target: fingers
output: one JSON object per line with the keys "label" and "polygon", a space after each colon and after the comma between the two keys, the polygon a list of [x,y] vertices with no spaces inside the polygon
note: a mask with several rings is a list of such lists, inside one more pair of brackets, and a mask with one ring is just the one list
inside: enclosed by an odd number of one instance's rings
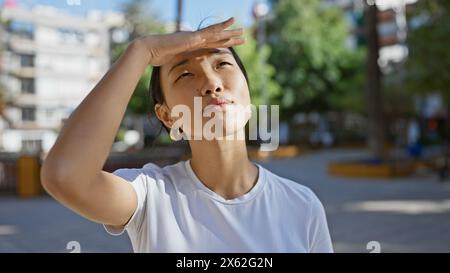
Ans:
{"label": "fingers", "polygon": [[223,30],[234,24],[235,20],[233,16],[225,21],[212,25],[201,30],[200,32],[208,33],[209,32],[218,32]]}
{"label": "fingers", "polygon": [[243,44],[246,40],[242,37],[244,30],[241,28],[229,30],[226,30],[226,28],[230,27],[235,21],[233,17],[225,21],[217,24],[215,24],[194,33],[192,41],[188,46],[190,49],[199,48],[225,47],[231,47],[231,46]]}
{"label": "fingers", "polygon": [[212,25],[203,29],[198,32],[203,38],[211,40],[210,41],[214,40],[216,41],[225,39],[230,38],[234,36],[238,36],[243,34],[243,29],[225,30],[227,28],[232,25],[235,21],[233,17],[221,23],[220,23]]}
{"label": "fingers", "polygon": [[225,30],[221,32],[214,35],[214,40],[218,41],[230,38],[242,36],[243,34],[243,29],[241,28],[237,29],[229,30]]}
{"label": "fingers", "polygon": [[232,38],[224,39],[219,41],[207,44],[206,47],[211,48],[223,48],[232,47],[238,45],[244,44],[245,42],[245,38],[241,37],[234,37]]}
{"label": "fingers", "polygon": [[220,26],[224,29],[225,29],[232,25],[232,23],[233,25],[235,21],[234,17],[232,17],[230,18],[225,21],[221,23],[219,23],[219,27]]}
{"label": "fingers", "polygon": [[243,28],[227,30],[235,21],[233,17],[227,20],[198,31],[193,31],[178,32],[170,34],[149,36],[145,40],[147,48],[151,56],[152,61],[151,65],[160,65],[167,61],[168,56],[172,56],[182,52],[204,48],[225,48],[243,44],[246,40],[242,37],[244,29]]}
{"label": "fingers", "polygon": [[225,21],[224,23],[216,24],[218,25],[213,25],[211,29],[206,28],[206,29],[200,31],[200,35],[208,42],[214,42],[223,40],[237,37],[242,36],[244,31],[243,28],[234,29],[228,30],[224,30],[231,25],[229,22],[233,22],[234,20],[230,21]]}

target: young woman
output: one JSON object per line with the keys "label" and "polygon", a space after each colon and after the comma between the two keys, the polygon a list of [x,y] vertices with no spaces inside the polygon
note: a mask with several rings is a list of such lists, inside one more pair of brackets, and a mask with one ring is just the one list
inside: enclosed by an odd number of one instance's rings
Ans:
{"label": "young woman", "polygon": [[[297,183],[278,176],[248,159],[245,140],[237,138],[233,139],[189,140],[193,158],[162,168],[150,163],[139,169],[120,169],[111,174],[102,170],[129,101],[139,79],[148,65],[154,66],[151,87],[152,96],[155,101],[155,114],[167,129],[176,126],[176,119],[172,117],[171,110],[178,105],[186,105],[190,109],[194,109],[194,98],[201,98],[203,110],[210,108],[225,112],[231,107],[251,104],[245,69],[232,47],[244,43],[243,29],[226,30],[235,21],[231,19],[194,32],[181,32],[165,35],[153,35],[132,41],[121,57],[78,107],[68,120],[43,165],[41,175],[43,186],[58,201],[88,219],[103,224],[109,233],[120,234],[127,229],[135,252],[333,252],[323,206],[311,190]],[[182,124],[177,129],[193,138],[195,131]],[[227,134],[236,135],[243,132],[247,116],[245,122]]]}

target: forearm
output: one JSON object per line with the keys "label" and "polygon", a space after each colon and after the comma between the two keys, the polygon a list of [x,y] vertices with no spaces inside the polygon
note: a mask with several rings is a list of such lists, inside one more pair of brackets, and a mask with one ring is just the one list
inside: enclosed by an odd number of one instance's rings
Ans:
{"label": "forearm", "polygon": [[101,170],[106,160],[128,104],[135,88],[149,61],[146,52],[138,42],[132,42],[124,53],[72,114],[63,128],[55,144],[49,153],[44,163],[43,169],[47,174],[62,180],[70,179],[78,184],[92,180]]}

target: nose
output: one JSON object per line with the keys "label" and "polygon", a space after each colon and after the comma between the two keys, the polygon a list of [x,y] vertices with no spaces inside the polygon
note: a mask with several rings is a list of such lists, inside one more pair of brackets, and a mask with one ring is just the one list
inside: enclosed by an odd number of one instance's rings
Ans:
{"label": "nose", "polygon": [[201,91],[202,95],[202,96],[211,95],[211,94],[223,91],[223,87],[222,82],[218,77],[210,76],[205,76],[206,79]]}

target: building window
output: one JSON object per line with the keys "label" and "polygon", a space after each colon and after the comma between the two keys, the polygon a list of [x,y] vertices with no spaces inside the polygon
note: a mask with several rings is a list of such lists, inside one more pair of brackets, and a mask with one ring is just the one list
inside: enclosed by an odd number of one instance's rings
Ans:
{"label": "building window", "polygon": [[25,107],[23,108],[22,109],[22,121],[35,121],[36,119],[36,108],[34,107]]}
{"label": "building window", "polygon": [[21,53],[20,58],[21,67],[34,67],[34,56],[29,54],[22,54]]}
{"label": "building window", "polygon": [[27,39],[33,39],[34,33],[34,25],[30,22],[20,21],[16,20],[18,21],[13,21],[9,23],[8,28],[9,31],[14,34],[19,36],[19,37]]}
{"label": "building window", "polygon": [[35,92],[35,84],[34,79],[22,79],[20,80],[21,84],[21,92],[24,94],[34,94]]}
{"label": "building window", "polygon": [[44,112],[46,113],[46,118],[48,121],[52,121],[53,119],[54,111],[50,109],[48,109]]}
{"label": "building window", "polygon": [[84,36],[81,32],[74,30],[62,28],[59,28],[58,30],[63,43],[74,44],[79,44],[84,43]]}
{"label": "building window", "polygon": [[42,150],[42,140],[22,140],[22,151],[27,152],[32,152],[30,153],[39,152]]}

